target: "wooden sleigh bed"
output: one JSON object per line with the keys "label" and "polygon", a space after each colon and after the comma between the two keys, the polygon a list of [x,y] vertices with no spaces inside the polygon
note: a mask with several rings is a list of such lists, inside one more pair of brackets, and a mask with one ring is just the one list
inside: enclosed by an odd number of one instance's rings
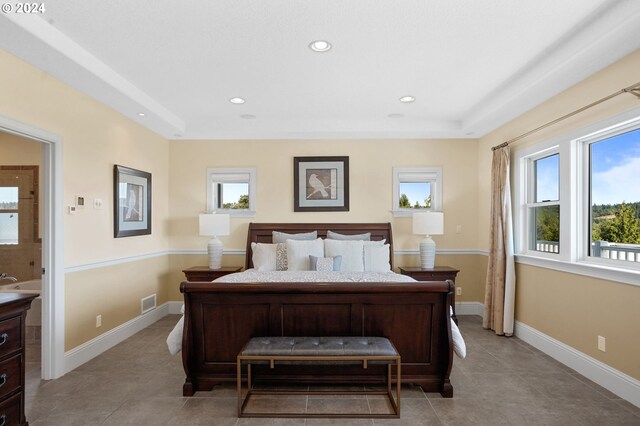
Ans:
{"label": "wooden sleigh bed", "polygon": [[[197,391],[209,391],[217,384],[236,381],[236,357],[249,338],[261,336],[381,336],[391,340],[402,357],[402,382],[419,384],[425,392],[440,392],[443,397],[452,397],[453,389],[449,380],[453,358],[452,328],[449,307],[454,284],[450,282],[334,282],[230,283],[185,281],[181,285],[185,303],[184,327],[182,341],[182,359],[186,377],[182,394],[189,397]],[[292,382],[362,383],[378,381],[383,367],[372,365],[366,370],[344,365],[284,365],[272,370],[265,366],[255,366],[253,378]],[[296,233],[314,230],[324,239],[328,230],[345,234],[359,234],[370,232],[372,240],[386,239],[390,246],[392,263],[393,255],[391,224],[253,224],[248,225],[246,268],[252,268],[251,242],[271,243],[271,231]]]}

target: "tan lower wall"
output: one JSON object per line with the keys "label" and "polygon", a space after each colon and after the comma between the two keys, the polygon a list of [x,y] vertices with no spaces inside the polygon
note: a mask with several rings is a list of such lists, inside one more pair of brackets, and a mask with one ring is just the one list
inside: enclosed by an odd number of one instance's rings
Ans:
{"label": "tan lower wall", "polygon": [[[517,276],[516,309],[516,320],[521,322],[580,351],[636,379],[640,379],[640,287],[542,268],[517,264],[516,271]],[[602,352],[597,349],[597,336],[604,336],[606,340],[606,352]]]}
{"label": "tan lower wall", "polygon": [[[456,302],[471,301],[484,302],[484,285],[486,273],[487,256],[474,254],[448,254],[436,256],[436,265],[453,267],[460,270],[456,280],[456,285],[463,288],[463,294],[456,297]],[[179,290],[180,283],[186,279],[181,270],[194,266],[202,266],[208,263],[206,254],[174,254],[170,256],[170,268],[168,290],[168,301],[182,301],[183,297]],[[394,266],[419,266],[419,255],[395,255]],[[239,266],[244,265],[244,255],[223,255],[223,266]]]}
{"label": "tan lower wall", "polygon": [[[170,281],[169,254],[146,259],[65,274],[66,287],[65,296],[65,351],[72,349],[133,319],[141,314],[141,299],[155,293],[158,307],[168,301],[168,290]],[[95,325],[97,315],[102,315],[102,326],[97,329]]]}

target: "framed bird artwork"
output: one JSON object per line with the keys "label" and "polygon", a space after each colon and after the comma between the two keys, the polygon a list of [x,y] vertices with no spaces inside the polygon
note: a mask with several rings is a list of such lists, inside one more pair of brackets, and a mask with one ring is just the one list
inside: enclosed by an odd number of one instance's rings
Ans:
{"label": "framed bird artwork", "polygon": [[294,212],[343,211],[349,211],[349,156],[321,156],[319,157],[294,157]]}

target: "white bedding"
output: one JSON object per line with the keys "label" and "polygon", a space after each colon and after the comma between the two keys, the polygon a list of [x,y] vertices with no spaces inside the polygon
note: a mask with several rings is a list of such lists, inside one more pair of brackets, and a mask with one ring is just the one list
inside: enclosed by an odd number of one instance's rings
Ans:
{"label": "white bedding", "polygon": [[[392,272],[330,272],[308,271],[260,271],[256,269],[250,269],[243,272],[230,274],[217,279],[216,282],[235,283],[276,282],[414,282],[414,278]],[[167,338],[168,349],[173,356],[181,350],[184,319],[182,316]],[[451,321],[454,349],[455,354],[461,358],[466,357],[466,348],[465,343],[455,323]],[[182,310],[184,314],[184,305]]]}

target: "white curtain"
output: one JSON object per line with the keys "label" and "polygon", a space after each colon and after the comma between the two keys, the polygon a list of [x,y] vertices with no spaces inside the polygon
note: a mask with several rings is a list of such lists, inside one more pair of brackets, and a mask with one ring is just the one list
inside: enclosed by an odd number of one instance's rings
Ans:
{"label": "white curtain", "polygon": [[513,235],[512,213],[510,191],[510,155],[509,146],[493,150],[491,188],[490,246],[490,248],[486,282],[483,327],[494,331],[499,335],[512,336],[514,327],[515,283],[515,273]]}

